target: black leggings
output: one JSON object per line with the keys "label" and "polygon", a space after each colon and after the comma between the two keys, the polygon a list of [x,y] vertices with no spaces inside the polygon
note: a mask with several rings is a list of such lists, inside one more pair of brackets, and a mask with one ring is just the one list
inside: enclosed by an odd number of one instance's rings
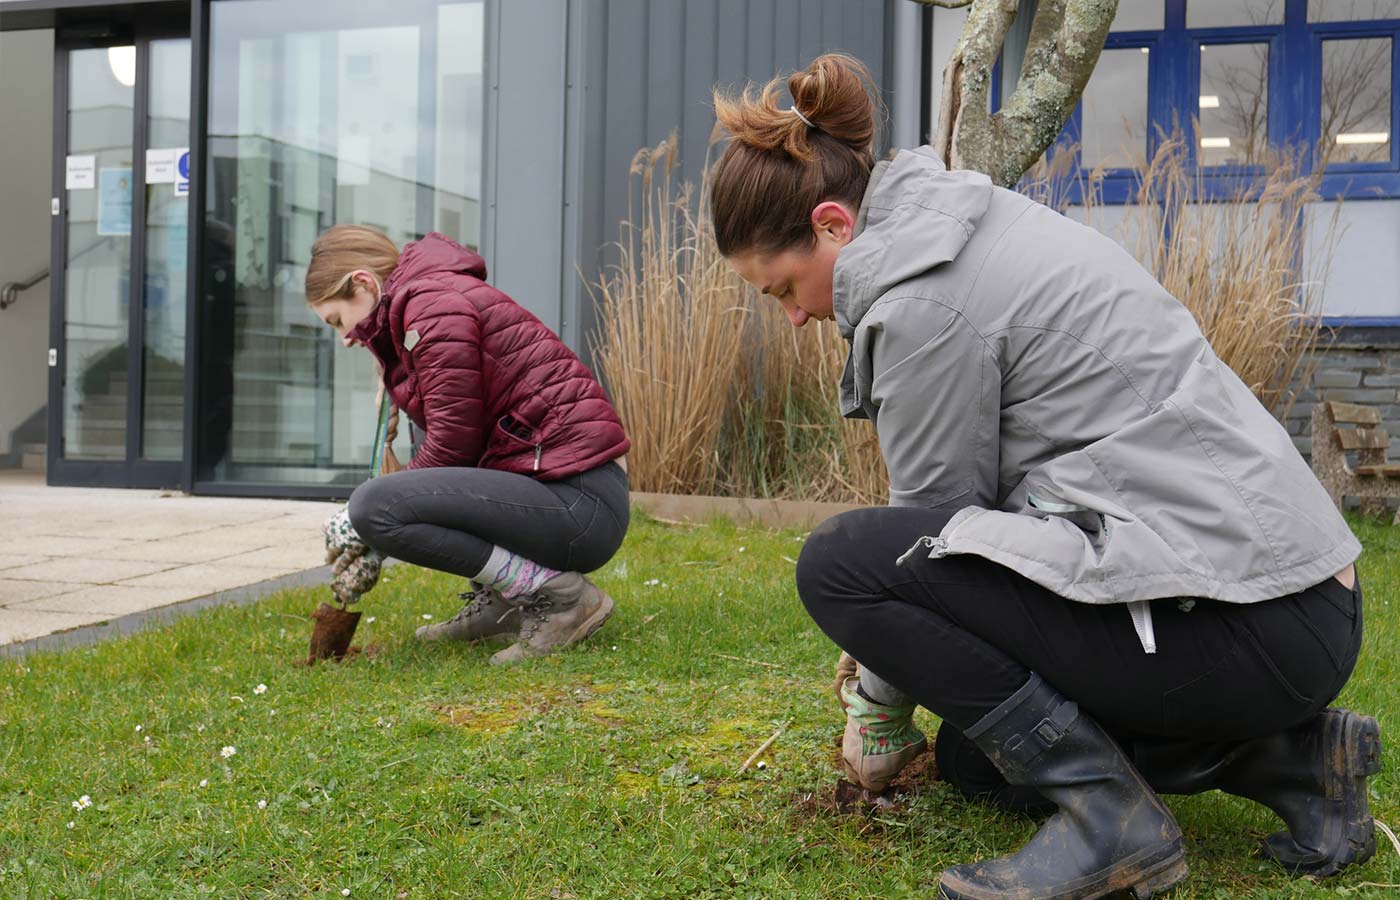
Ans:
{"label": "black leggings", "polygon": [[1236,740],[1272,734],[1310,718],[1337,696],[1354,668],[1362,638],[1361,588],[1349,589],[1333,578],[1292,595],[1254,604],[1168,600],[1151,602],[1158,652],[1145,654],[1125,606],[1085,604],[1064,599],[1006,568],[976,556],[958,555],[932,559],[917,551],[900,567],[894,561],[922,536],[940,534],[951,512],[912,508],[875,508],[846,513],[826,522],[809,536],[797,567],[797,589],[810,615],[831,639],[867,667],[952,725],[964,730],[997,707],[1037,672],[1117,736]]}
{"label": "black leggings", "polygon": [[590,572],[606,564],[620,548],[629,524],[629,488],[627,475],[616,462],[558,481],[542,482],[526,476],[482,468],[434,468],[402,471],[370,480],[356,489],[349,501],[350,520],[363,541],[385,555],[414,564],[471,578],[484,569],[494,544],[550,568],[566,571]]}

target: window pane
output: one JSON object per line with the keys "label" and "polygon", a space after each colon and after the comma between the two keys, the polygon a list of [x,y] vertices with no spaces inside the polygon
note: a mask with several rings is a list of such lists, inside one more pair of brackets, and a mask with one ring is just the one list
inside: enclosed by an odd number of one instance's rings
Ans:
{"label": "window pane", "polygon": [[1322,155],[1325,162],[1388,162],[1391,154],[1391,38],[1372,38],[1355,40],[1331,40],[1323,42],[1321,114]]}
{"label": "window pane", "polygon": [[1120,0],[1117,12],[1110,31],[1147,30],[1161,30],[1164,26],[1164,0]]}
{"label": "window pane", "polygon": [[1400,18],[1400,0],[1308,0],[1308,20],[1313,22],[1334,21],[1350,21]]}
{"label": "window pane", "polygon": [[1285,0],[1189,0],[1187,8],[1187,27],[1195,28],[1283,24]]}
{"label": "window pane", "polygon": [[1129,168],[1144,164],[1146,155],[1147,111],[1149,56],[1145,48],[1103,50],[1083,94],[1081,134],[1083,167]]}
{"label": "window pane", "polygon": [[1268,45],[1263,43],[1222,45],[1202,45],[1199,105],[1199,138],[1198,159],[1201,165],[1214,166],[1233,164],[1251,165],[1260,163],[1267,145],[1268,101]]}
{"label": "window pane", "polygon": [[479,244],[484,2],[345,0],[216,0],[211,4],[205,289],[201,342],[206,402],[200,405],[200,478],[219,481],[354,484],[366,477],[375,429],[376,375],[369,352],[345,348],[307,306],[303,286],[312,243],[318,233],[338,222],[378,227],[399,246],[435,229],[471,247]]}

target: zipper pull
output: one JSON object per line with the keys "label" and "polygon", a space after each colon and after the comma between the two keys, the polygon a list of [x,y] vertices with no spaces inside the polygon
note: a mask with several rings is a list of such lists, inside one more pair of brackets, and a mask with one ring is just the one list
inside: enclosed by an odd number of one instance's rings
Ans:
{"label": "zipper pull", "polygon": [[947,541],[940,537],[925,536],[919,538],[911,547],[896,560],[896,566],[902,566],[909,559],[922,547],[929,549],[928,559],[940,557],[946,552]]}
{"label": "zipper pull", "polygon": [[534,471],[538,472],[541,468],[542,448],[542,444],[537,444],[535,449],[534,464]]}

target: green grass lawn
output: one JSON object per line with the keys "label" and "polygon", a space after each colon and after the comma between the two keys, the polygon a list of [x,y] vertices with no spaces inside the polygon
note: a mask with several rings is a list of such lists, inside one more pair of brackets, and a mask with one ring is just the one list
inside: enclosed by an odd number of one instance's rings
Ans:
{"label": "green grass lawn", "polygon": [[[505,671],[486,666],[490,648],[416,644],[414,626],[455,613],[460,581],[408,567],[397,567],[365,602],[359,635],[377,651],[344,664],[304,668],[309,612],[327,591],[288,591],[251,607],[214,609],[160,629],[88,649],[0,661],[0,898],[337,897],[384,898],[500,897],[567,898],[929,897],[943,866],[1016,849],[1035,830],[1033,821],[965,802],[940,783],[879,817],[837,817],[815,804],[834,784],[833,741],[842,723],[827,684],[836,652],[804,614],[791,575],[801,536],[714,526],[691,529],[638,521],[621,555],[597,576],[618,600],[616,617],[583,648]],[[1375,860],[1323,885],[1285,877],[1250,854],[1258,838],[1276,827],[1269,813],[1235,798],[1214,794],[1170,800],[1186,834],[1193,873],[1180,898],[1394,897],[1400,859],[1383,836]],[[1375,715],[1389,731],[1385,773],[1373,780],[1373,812],[1383,822],[1400,827],[1398,651],[1400,647],[1400,529],[1356,523],[1367,548],[1368,635],[1361,666],[1341,702]],[[742,761],[791,719],[761,767],[737,774]]]}

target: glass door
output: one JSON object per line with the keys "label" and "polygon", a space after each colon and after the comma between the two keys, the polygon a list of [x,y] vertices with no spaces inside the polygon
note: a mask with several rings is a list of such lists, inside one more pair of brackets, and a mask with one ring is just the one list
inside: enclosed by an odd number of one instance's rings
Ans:
{"label": "glass door", "polygon": [[190,140],[190,43],[187,36],[136,35],[135,39],[97,45],[60,45],[56,52],[54,199],[49,468],[51,483],[120,486],[180,486],[185,448],[185,323],[188,241],[188,152]]}

